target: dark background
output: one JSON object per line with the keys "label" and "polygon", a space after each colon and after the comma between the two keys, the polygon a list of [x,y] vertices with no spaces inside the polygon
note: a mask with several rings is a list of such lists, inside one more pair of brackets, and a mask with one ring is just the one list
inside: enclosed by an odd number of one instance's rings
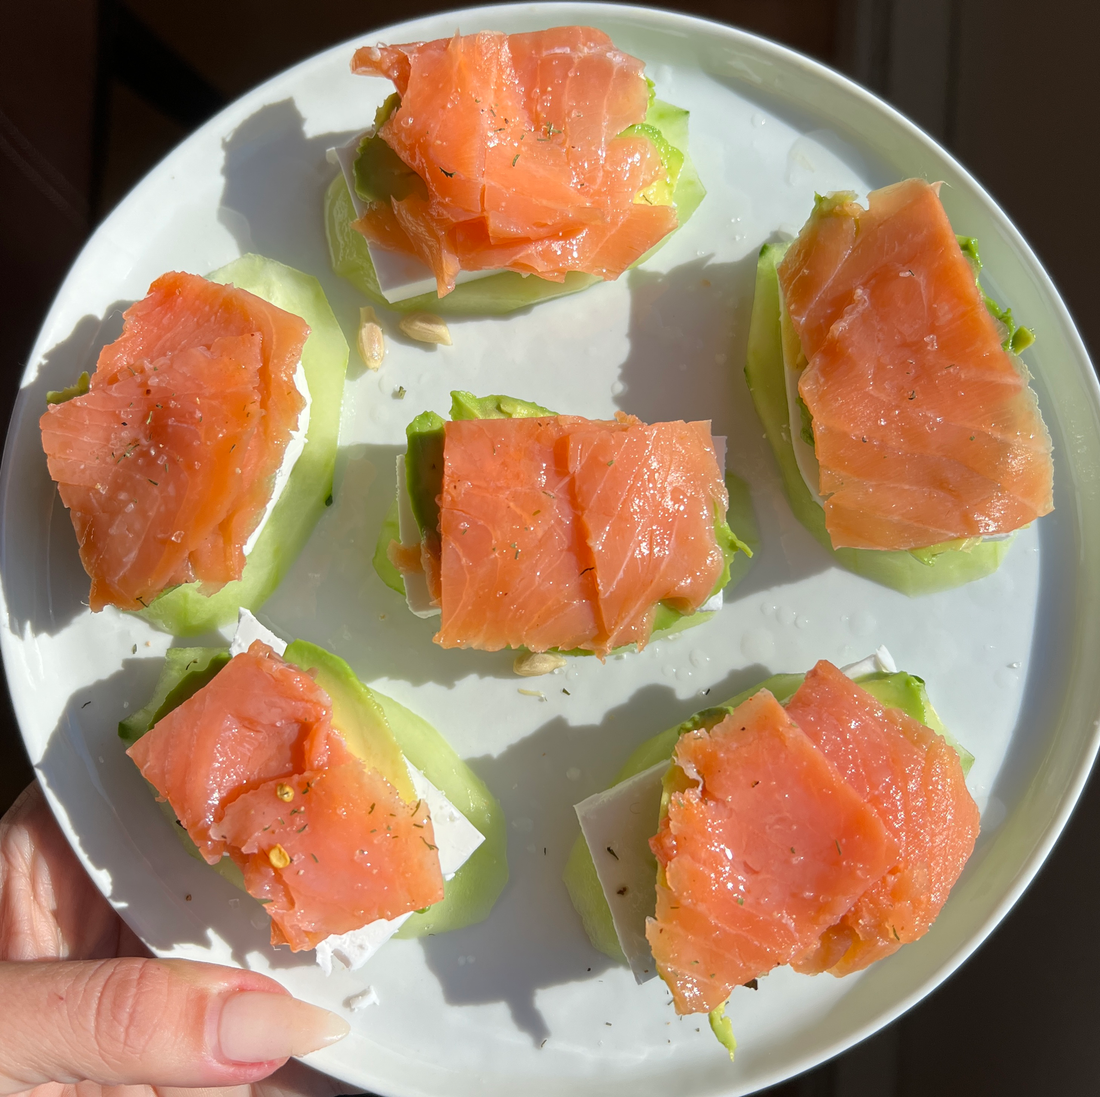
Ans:
{"label": "dark background", "polygon": [[[0,419],[6,422],[36,331],[69,265],[94,227],[151,166],[206,117],[262,80],[319,50],[379,26],[456,5],[418,0],[395,6],[371,0],[176,0],[8,0],[0,10]],[[1100,156],[1100,6],[1075,0],[710,0],[661,5],[719,20],[774,38],[846,72],[899,107],[959,157],[1015,221],[1052,274],[1091,348],[1100,348],[1100,316],[1091,306],[1100,286],[1095,256],[1100,241],[1094,209]],[[954,1097],[1100,1093],[1095,1048],[1100,947],[1092,927],[1100,902],[1094,843],[1100,821],[1100,786],[1094,779],[1046,868],[991,940],[943,987],[889,1028],[828,1064],[767,1092],[775,1097]],[[0,812],[32,778],[5,693],[0,699]]]}

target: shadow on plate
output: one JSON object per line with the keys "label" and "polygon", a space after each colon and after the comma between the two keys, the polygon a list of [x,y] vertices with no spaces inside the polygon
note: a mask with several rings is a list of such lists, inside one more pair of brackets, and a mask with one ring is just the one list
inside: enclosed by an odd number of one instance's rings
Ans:
{"label": "shadow on plate", "polygon": [[662,273],[641,268],[628,273],[631,307],[628,335],[631,350],[620,368],[621,391],[615,396],[618,407],[647,421],[710,419],[714,433],[727,439],[727,468],[750,484],[762,543],[744,580],[724,594],[727,602],[815,575],[833,566],[830,556],[796,520],[787,504],[777,469],[744,379],[746,348],[754,294],[757,259],[756,251],[733,263],[717,263],[707,255]]}
{"label": "shadow on plate", "polygon": [[[440,980],[446,1001],[454,1006],[505,1001],[515,1024],[538,1045],[552,1034],[537,1004],[538,992],[544,988],[597,977],[614,963],[591,947],[562,881],[562,873],[579,830],[572,805],[609,786],[634,748],[663,729],[681,722],[700,707],[699,699],[680,699],[668,685],[647,685],[609,713],[599,725],[573,726],[558,717],[496,756],[471,759],[469,764],[500,800],[508,824],[510,881],[489,918],[483,923],[422,942],[428,965]],[[738,670],[713,687],[707,700],[724,700],[768,676],[768,670],[758,665]],[[545,688],[558,688],[558,678],[540,679]]]}
{"label": "shadow on plate", "polygon": [[326,149],[347,143],[353,132],[322,134],[311,138],[305,135],[303,117],[292,98],[263,107],[240,124],[223,142],[224,157],[223,174],[225,180],[218,217],[236,240],[242,252],[255,252],[312,274],[329,271],[329,256],[323,224],[323,196],[337,169],[326,160]]}
{"label": "shadow on plate", "polygon": [[69,336],[44,353],[37,377],[20,391],[9,430],[6,456],[9,472],[3,507],[2,572],[11,632],[56,635],[69,624],[87,604],[89,581],[80,562],[75,534],[67,511],[48,472],[37,422],[47,407],[46,392],[71,386],[83,371],[94,372],[100,350],[118,337],[122,329],[122,313],[133,302],[115,301],[100,318],[89,314],[80,319]]}

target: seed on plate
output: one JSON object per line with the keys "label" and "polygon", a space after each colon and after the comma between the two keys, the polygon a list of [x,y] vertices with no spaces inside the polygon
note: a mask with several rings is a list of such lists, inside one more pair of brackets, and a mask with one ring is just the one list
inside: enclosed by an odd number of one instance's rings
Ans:
{"label": "seed on plate", "polygon": [[526,652],[517,655],[513,663],[513,669],[516,674],[527,677],[544,675],[552,672],[566,665],[566,658],[558,653],[544,652]]}
{"label": "seed on plate", "polygon": [[294,799],[295,794],[294,790],[289,784],[283,783],[279,783],[276,787],[276,796],[282,801],[289,802]]}
{"label": "seed on plate", "polygon": [[277,844],[268,851],[268,859],[271,865],[277,869],[282,869],[287,867],[291,862],[291,858],[285,849],[281,844]]}
{"label": "seed on plate", "polygon": [[450,346],[452,342],[449,330],[445,322],[441,317],[428,313],[418,312],[404,315],[399,322],[400,329],[410,338],[417,341]]}
{"label": "seed on plate", "polygon": [[385,352],[383,332],[373,308],[368,306],[360,308],[360,324],[358,332],[358,347],[361,358],[368,369],[377,370],[382,363]]}

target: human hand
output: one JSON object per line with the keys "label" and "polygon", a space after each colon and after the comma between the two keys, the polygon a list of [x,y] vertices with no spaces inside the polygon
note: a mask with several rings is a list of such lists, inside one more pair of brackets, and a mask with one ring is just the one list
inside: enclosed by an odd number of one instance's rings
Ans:
{"label": "human hand", "polygon": [[126,1097],[170,1097],[180,1086],[204,1097],[328,1097],[347,1088],[287,1057],[319,1049],[345,1036],[349,1026],[334,1014],[294,999],[278,983],[258,973],[193,962],[154,959],[106,901],[72,853],[36,783],[28,787],[0,822],[0,1094],[28,1093],[36,1097],[108,1097],[108,1087],[127,1086]]}

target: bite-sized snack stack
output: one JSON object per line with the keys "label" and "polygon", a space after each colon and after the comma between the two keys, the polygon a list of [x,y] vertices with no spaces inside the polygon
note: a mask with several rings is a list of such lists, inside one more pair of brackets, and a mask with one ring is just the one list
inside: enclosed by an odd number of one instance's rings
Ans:
{"label": "bite-sized snack stack", "polygon": [[824,660],[804,675],[779,675],[722,705],[702,712],[638,748],[613,787],[576,806],[583,831],[566,870],[566,884],[595,947],[629,963],[640,982],[658,972],[669,987],[678,1013],[710,1012],[715,1033],[733,1050],[732,1035],[722,1013],[732,990],[786,964],[806,974],[845,975],[864,968],[927,933],[967,862],[979,831],[978,810],[964,782],[970,756],[946,737],[919,678],[896,672],[882,652],[874,659],[842,672]]}
{"label": "bite-sized snack stack", "polygon": [[[559,415],[537,405],[501,396],[481,398],[455,391],[449,422],[427,411],[408,427],[408,451],[398,462],[398,500],[381,537],[375,563],[384,580],[406,595],[410,608],[421,616],[441,615],[436,642],[446,647],[594,653],[602,657],[622,645],[644,646],[654,634],[679,629],[718,606],[735,558],[752,555],[727,524],[728,493],[708,423],[644,423],[625,415],[606,421]],[[742,524],[748,497],[735,484]]]}
{"label": "bite-sized snack stack", "polygon": [[356,967],[400,928],[407,935],[440,932],[484,919],[506,880],[505,833],[499,805],[436,731],[395,702],[365,687],[342,659],[304,641],[285,644],[245,613],[232,649],[172,649],[155,696],[145,708],[120,726],[120,735],[134,743],[127,752],[172,811],[200,856],[219,868],[225,857],[238,871],[229,875],[263,904],[272,921],[271,941],[298,950],[315,948],[326,967],[334,954]]}
{"label": "bite-sized snack stack", "polygon": [[430,42],[360,48],[352,60],[352,72],[389,78],[397,90],[378,111],[373,128],[333,155],[343,168],[327,195],[326,221],[334,267],[376,301],[406,310],[502,313],[621,275],[689,217],[705,194],[687,155],[687,112],[656,100],[642,62],[616,49],[605,33],[588,27],[561,27],[524,34],[481,33]]}
{"label": "bite-sized snack stack", "polygon": [[976,241],[955,236],[934,186],[913,178],[871,193],[865,210],[850,192],[820,198],[797,240],[792,245],[765,245],[759,260],[746,375],[796,514],[845,567],[910,594],[949,588],[997,569],[1012,533],[1053,509],[1051,442],[1019,354],[1033,338],[981,290]]}
{"label": "bite-sized snack stack", "polygon": [[50,470],[74,523],[83,564],[91,579],[90,604],[94,611],[109,605],[138,612],[178,635],[233,622],[240,606],[255,607],[270,594],[308,536],[330,493],[348,348],[317,280],[267,259],[247,255],[207,278],[183,273],[167,273],[153,283],[147,296],[125,312],[123,334],[100,353],[95,372],[72,388],[55,394],[41,419],[42,442]]}

